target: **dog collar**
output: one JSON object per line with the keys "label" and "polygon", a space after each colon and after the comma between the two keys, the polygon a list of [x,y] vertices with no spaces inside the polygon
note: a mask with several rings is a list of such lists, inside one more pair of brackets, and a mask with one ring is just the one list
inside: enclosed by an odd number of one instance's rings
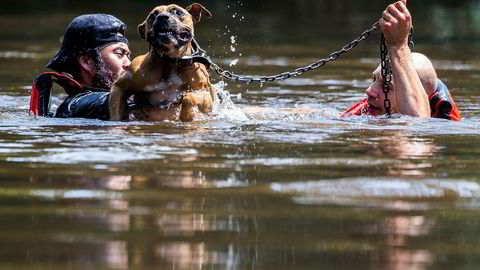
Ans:
{"label": "dog collar", "polygon": [[211,59],[207,56],[205,51],[199,46],[195,39],[192,39],[192,47],[193,51],[192,55],[186,56],[184,56],[180,58],[173,58],[166,55],[160,54],[153,50],[154,54],[160,59],[168,63],[170,63],[181,67],[194,65],[192,64],[196,63],[200,63],[204,65],[208,69],[212,63]]}

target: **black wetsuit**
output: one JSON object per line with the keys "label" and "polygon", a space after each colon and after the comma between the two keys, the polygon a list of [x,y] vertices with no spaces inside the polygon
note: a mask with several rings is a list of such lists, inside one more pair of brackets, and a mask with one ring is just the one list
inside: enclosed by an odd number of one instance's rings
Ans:
{"label": "black wetsuit", "polygon": [[92,91],[86,91],[88,92],[81,93],[71,96],[67,97],[63,102],[57,109],[55,116],[59,118],[84,118],[105,120],[109,120],[109,107],[108,109],[109,91],[96,92]]}
{"label": "black wetsuit", "polygon": [[[42,116],[64,118],[84,118],[105,120],[109,120],[109,109],[108,105],[109,95],[109,90],[89,87],[82,85],[76,81],[68,74],[53,72],[45,72],[37,77],[32,86],[32,94],[30,100],[30,106],[29,110],[32,114]],[[50,101],[52,93],[53,81],[62,87],[69,96],[63,102],[57,109],[56,113],[50,112]]]}

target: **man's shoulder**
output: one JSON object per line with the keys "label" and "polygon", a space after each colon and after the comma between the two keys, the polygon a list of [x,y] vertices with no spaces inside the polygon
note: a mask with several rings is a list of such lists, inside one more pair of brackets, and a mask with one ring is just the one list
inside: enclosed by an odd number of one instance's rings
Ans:
{"label": "man's shoulder", "polygon": [[92,91],[86,91],[78,94],[67,97],[64,101],[58,108],[55,117],[62,118],[88,118],[93,119],[108,120],[108,102],[109,92],[99,91],[96,92]]}

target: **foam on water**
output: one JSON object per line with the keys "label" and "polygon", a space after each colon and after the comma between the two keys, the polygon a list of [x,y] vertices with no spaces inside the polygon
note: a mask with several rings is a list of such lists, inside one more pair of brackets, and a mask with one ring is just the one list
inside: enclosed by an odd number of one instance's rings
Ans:
{"label": "foam on water", "polygon": [[217,91],[217,97],[214,104],[213,111],[216,120],[222,120],[238,122],[239,121],[247,121],[249,120],[246,115],[241,109],[241,108],[236,105],[232,99],[233,98],[237,100],[241,100],[241,94],[232,95],[225,89],[226,85],[223,81],[215,84]]}

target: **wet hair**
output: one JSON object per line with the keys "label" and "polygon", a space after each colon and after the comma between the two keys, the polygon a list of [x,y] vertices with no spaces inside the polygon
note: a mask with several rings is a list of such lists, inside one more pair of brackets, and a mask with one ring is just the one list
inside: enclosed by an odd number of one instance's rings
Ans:
{"label": "wet hair", "polygon": [[87,49],[75,52],[69,54],[64,56],[63,61],[68,64],[64,65],[64,69],[59,71],[64,72],[71,74],[74,78],[78,78],[80,74],[80,66],[77,59],[81,56],[84,55],[88,56],[89,58],[93,60],[95,64],[101,61],[101,56],[100,54],[101,48],[96,48],[92,49]]}
{"label": "wet hair", "polygon": [[80,52],[84,50],[92,49],[103,46],[109,43],[118,42],[122,42],[128,44],[128,40],[125,35],[126,25],[116,17],[106,14],[86,14],[74,18],[65,31],[61,48],[57,53],[54,58],[49,61],[47,67],[60,72],[67,70],[72,71],[71,63],[75,63],[71,58],[79,55],[71,55],[75,52]]}
{"label": "wet hair", "polygon": [[78,62],[78,57],[85,55],[91,59],[94,63],[95,74],[93,78],[93,86],[97,88],[109,89],[115,80],[116,78],[112,71],[107,67],[102,57],[101,56],[101,52],[104,46],[91,49],[87,49],[76,52],[71,54],[67,56],[66,62],[70,63],[69,65],[65,65],[65,70],[62,72],[67,72],[73,76],[73,78],[78,78],[80,74],[80,66]]}

